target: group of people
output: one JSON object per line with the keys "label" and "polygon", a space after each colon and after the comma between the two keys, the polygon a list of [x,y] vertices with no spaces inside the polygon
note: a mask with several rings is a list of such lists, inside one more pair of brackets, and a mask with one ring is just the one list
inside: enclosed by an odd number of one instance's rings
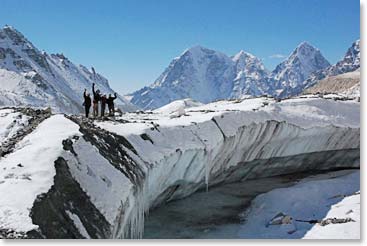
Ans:
{"label": "group of people", "polygon": [[[93,115],[96,119],[99,115],[99,107],[101,108],[101,112],[100,116],[103,117],[105,116],[106,106],[107,104],[108,108],[109,116],[114,116],[115,112],[114,100],[117,98],[117,94],[115,92],[113,97],[110,93],[108,97],[107,98],[106,94],[101,94],[100,90],[95,90],[95,86],[94,82],[92,86],[93,98]],[[92,101],[91,97],[89,93],[88,94],[86,88],[83,95],[84,97],[84,102],[83,104],[85,108],[85,115],[87,119],[89,116],[90,108],[92,105]]]}

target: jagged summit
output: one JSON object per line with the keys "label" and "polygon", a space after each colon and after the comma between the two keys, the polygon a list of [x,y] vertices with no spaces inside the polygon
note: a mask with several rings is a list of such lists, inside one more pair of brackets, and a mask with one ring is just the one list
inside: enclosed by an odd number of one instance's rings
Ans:
{"label": "jagged summit", "polygon": [[320,50],[309,43],[306,41],[302,41],[291,54],[289,58],[296,56],[299,57],[308,57],[312,56],[321,55],[322,57]]}
{"label": "jagged summit", "polygon": [[25,44],[27,43],[33,47],[31,48],[35,48],[31,42],[20,32],[15,28],[11,26],[7,25],[4,26],[4,27],[0,29],[0,36],[3,40],[4,39],[7,37],[11,40],[12,40],[15,45]]}
{"label": "jagged summit", "polygon": [[306,48],[317,49],[307,41],[303,41],[297,46],[296,50],[298,50]]}
{"label": "jagged summit", "polygon": [[244,51],[245,50],[240,50],[240,52],[239,52],[235,55],[232,57],[232,60],[236,62],[237,61],[242,59],[246,59],[248,58],[253,59],[257,58],[252,54]]}
{"label": "jagged summit", "polygon": [[319,49],[316,48],[307,42],[303,42],[297,46],[297,47],[286,60],[279,64],[274,70],[271,75],[272,83],[274,87],[277,92],[276,95],[281,97],[293,95],[300,93],[304,89],[303,82],[314,72],[329,67],[330,63],[326,59],[321,53]]}

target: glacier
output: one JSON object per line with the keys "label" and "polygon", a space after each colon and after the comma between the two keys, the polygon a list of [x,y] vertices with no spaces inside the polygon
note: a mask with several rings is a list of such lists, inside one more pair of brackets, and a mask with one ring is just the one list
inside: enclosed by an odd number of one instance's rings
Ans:
{"label": "glacier", "polygon": [[[41,120],[38,126],[17,142],[11,151],[0,158],[0,167],[6,171],[0,176],[0,193],[8,195],[0,197],[0,230],[10,230],[28,238],[143,238],[144,217],[149,215],[149,210],[167,202],[188,196],[201,189],[209,189],[213,186],[243,180],[309,171],[360,168],[360,103],[355,100],[342,101],[309,95],[280,101],[266,97],[220,101],[204,105],[192,104],[184,109],[185,113],[172,117],[172,107],[156,111],[128,113],[114,120],[100,121],[91,121],[80,116],[55,114]],[[16,109],[0,109],[0,116],[16,113]],[[48,158],[37,158],[39,153],[45,154]],[[13,197],[25,198],[18,202]]]}

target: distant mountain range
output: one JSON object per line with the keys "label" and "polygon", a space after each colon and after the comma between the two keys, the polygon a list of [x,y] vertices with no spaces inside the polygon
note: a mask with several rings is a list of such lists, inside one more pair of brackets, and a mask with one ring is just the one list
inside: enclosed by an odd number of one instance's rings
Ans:
{"label": "distant mountain range", "polygon": [[[176,100],[189,98],[202,103],[206,103],[222,99],[231,99],[252,96],[269,95],[282,98],[299,94],[319,81],[327,77],[354,71],[360,67],[360,56],[359,39],[348,50],[344,58],[334,65],[330,65],[318,49],[306,42],[301,43],[289,56],[272,71],[266,69],[260,59],[253,55],[244,51],[230,57],[225,54],[199,46],[192,47],[173,60],[166,69],[153,84],[128,95],[118,97],[116,104],[124,111],[133,111],[139,108],[144,109],[156,109]],[[96,87],[106,94],[115,92],[110,86],[107,79],[82,65],[76,65],[62,54],[49,54],[38,49],[18,31],[12,27],[6,26],[0,30],[0,106],[18,106],[51,107],[55,112],[78,113],[82,112],[82,93],[86,87],[90,93],[92,82],[96,82]]]}
{"label": "distant mountain range", "polygon": [[281,63],[271,72],[266,69],[260,59],[249,53],[241,51],[234,56],[230,57],[220,52],[197,46],[187,50],[180,56],[174,59],[158,79],[151,85],[143,88],[127,96],[132,103],[143,109],[155,109],[179,99],[190,98],[205,103],[211,102],[216,100],[238,98],[249,96],[269,95],[282,98],[300,94],[304,89],[313,85],[323,78],[359,69],[359,39],[348,50],[344,58],[336,64],[331,66],[318,49],[306,42],[302,42],[289,56],[286,60]]}
{"label": "distant mountain range", "polygon": [[[0,106],[23,106],[46,107],[50,106],[55,112],[76,113],[81,113],[84,87],[91,93],[92,82],[96,82],[96,88],[100,89],[103,94],[115,93],[110,87],[107,79],[101,75],[92,71],[81,65],[75,65],[66,57],[62,54],[48,54],[39,50],[19,32],[11,26],[6,26],[0,30]],[[121,96],[119,96],[115,103],[124,110],[129,111],[134,110],[137,108]]]}

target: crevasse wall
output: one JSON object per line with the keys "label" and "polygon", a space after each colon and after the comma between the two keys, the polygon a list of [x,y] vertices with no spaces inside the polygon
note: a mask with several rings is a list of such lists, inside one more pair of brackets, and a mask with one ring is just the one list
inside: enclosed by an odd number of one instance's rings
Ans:
{"label": "crevasse wall", "polygon": [[[164,202],[190,195],[198,189],[223,182],[232,182],[247,178],[252,178],[276,175],[302,171],[357,167],[359,166],[359,140],[360,136],[359,129],[354,128],[329,126],[323,127],[314,127],[306,129],[284,122],[280,122],[272,120],[238,127],[231,135],[220,126],[227,123],[219,117],[206,122],[193,126],[162,129],[147,134],[151,141],[144,140],[139,136],[129,136],[137,150],[138,154],[131,157],[138,163],[148,163],[142,191],[142,194],[135,195],[140,206],[143,200],[145,211]],[[161,156],[152,162],[145,158],[144,149],[154,155]],[[136,216],[143,213],[134,210],[143,208],[139,206],[134,206],[131,211],[132,216],[131,220],[136,221]],[[282,164],[281,159],[272,163],[261,162],[261,160],[268,160],[282,157],[286,158]],[[339,150],[341,154],[330,163],[330,154],[336,156]],[[128,235],[134,237],[141,235],[143,228],[139,228],[136,235]],[[143,222],[133,222],[130,226],[143,225]],[[135,231],[124,226],[121,230]],[[236,171],[242,175],[233,175]],[[167,145],[167,138],[171,143]],[[118,236],[124,235],[121,231]]]}
{"label": "crevasse wall", "polygon": [[[140,123],[115,122],[93,123],[77,117],[68,117],[80,126],[80,135],[64,141],[64,151],[56,165],[55,184],[47,194],[40,198],[32,210],[34,222],[41,208],[57,216],[65,210],[64,217],[59,216],[59,229],[52,229],[52,221],[40,220],[40,235],[57,237],[126,238],[142,238],[144,226],[144,216],[150,209],[167,201],[187,196],[202,188],[206,188],[224,182],[232,182],[245,179],[299,172],[359,167],[360,128],[358,120],[350,120],[350,114],[359,116],[359,104],[346,104],[317,99],[308,103],[301,102],[288,108],[283,104],[274,105],[271,111],[255,111],[228,110],[212,113],[197,111],[197,118],[186,116],[180,117],[189,121],[184,124],[165,125],[158,121],[150,123],[152,127],[145,127],[134,133],[134,127]],[[288,113],[295,108],[305,106],[312,109],[313,117],[304,117],[299,109],[296,113]],[[59,178],[75,182],[68,187],[63,183],[57,183],[59,170],[63,171]],[[75,200],[73,194],[87,198],[82,201]],[[89,213],[80,208],[87,205],[91,208]],[[142,115],[144,119],[155,115]],[[71,197],[72,202],[62,197]],[[322,114],[327,111],[328,117]]]}

